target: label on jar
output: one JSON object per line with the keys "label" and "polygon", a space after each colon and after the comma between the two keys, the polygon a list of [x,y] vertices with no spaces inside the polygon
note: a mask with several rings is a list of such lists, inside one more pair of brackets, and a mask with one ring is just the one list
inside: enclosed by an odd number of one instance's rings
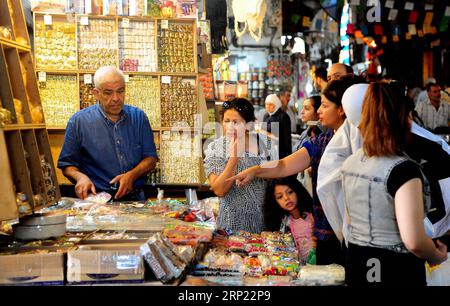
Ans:
{"label": "label on jar", "polygon": [[85,26],[89,25],[89,20],[87,16],[81,16],[80,19],[80,25],[85,25]]}
{"label": "label on jar", "polygon": [[168,20],[161,20],[161,28],[164,29],[168,29],[168,24],[169,26]]}
{"label": "label on jar", "polygon": [[90,74],[85,74],[84,77],[84,84],[92,84],[92,75]]}
{"label": "label on jar", "polygon": [[40,71],[42,72],[38,72],[38,76],[39,82],[46,82],[46,72]]}
{"label": "label on jar", "polygon": [[130,20],[127,18],[123,18],[122,21],[122,27],[125,28],[129,28],[129,26]]}
{"label": "label on jar", "polygon": [[52,25],[52,16],[47,14],[45,15],[44,16],[44,24],[47,25]]}
{"label": "label on jar", "polygon": [[161,83],[164,84],[170,84],[171,82],[171,77],[169,76],[162,76],[161,79]]}

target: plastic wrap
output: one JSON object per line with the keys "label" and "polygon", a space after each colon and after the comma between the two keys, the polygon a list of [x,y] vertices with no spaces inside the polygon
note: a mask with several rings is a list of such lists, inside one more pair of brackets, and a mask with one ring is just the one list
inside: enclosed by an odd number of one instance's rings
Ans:
{"label": "plastic wrap", "polygon": [[345,272],[344,267],[336,264],[332,264],[330,265],[307,265],[301,268],[298,275],[298,279],[301,285],[318,286],[328,286],[343,285],[345,280]]}

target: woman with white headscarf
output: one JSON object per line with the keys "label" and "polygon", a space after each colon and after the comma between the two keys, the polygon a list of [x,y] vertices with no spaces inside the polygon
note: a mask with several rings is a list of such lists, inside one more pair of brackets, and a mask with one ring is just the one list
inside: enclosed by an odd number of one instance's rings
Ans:
{"label": "woman with white headscarf", "polygon": [[267,96],[265,102],[267,114],[265,115],[263,120],[265,124],[263,124],[263,129],[267,129],[267,132],[271,133],[278,139],[279,159],[281,159],[291,154],[292,152],[291,124],[289,116],[281,108],[282,105],[280,100],[276,94],[272,94]]}

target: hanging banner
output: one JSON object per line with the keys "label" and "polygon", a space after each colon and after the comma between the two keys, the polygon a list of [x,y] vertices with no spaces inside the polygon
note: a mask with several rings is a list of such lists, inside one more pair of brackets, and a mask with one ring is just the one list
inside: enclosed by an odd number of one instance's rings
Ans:
{"label": "hanging banner", "polygon": [[416,35],[417,33],[416,27],[415,24],[409,24],[408,27],[408,33],[411,35]]}
{"label": "hanging banner", "polygon": [[354,24],[348,24],[347,27],[346,33],[350,35],[353,35],[355,31],[355,27]]}
{"label": "hanging banner", "polygon": [[394,1],[390,0],[386,0],[385,5],[386,9],[387,8],[393,9],[394,7]]}
{"label": "hanging banner", "polygon": [[439,31],[442,32],[446,32],[448,29],[449,25],[450,17],[447,16],[445,17],[441,20],[441,22],[439,26]]}
{"label": "hanging banner", "polygon": [[374,26],[374,31],[375,35],[379,35],[382,36],[383,34],[383,29],[381,25],[378,24]]}
{"label": "hanging banner", "polygon": [[414,8],[414,3],[412,2],[406,2],[404,8],[406,10],[412,11]]}
{"label": "hanging banner", "polygon": [[389,21],[393,21],[397,18],[398,10],[394,9],[390,9],[389,13],[388,18]]}
{"label": "hanging banner", "polygon": [[432,12],[427,12],[425,16],[424,23],[425,24],[431,24],[432,22],[434,13]]}
{"label": "hanging banner", "polygon": [[360,26],[361,34],[362,32],[363,36],[367,36],[368,34],[368,27],[366,25],[362,24]]}
{"label": "hanging banner", "polygon": [[413,24],[415,24],[417,22],[418,16],[419,15],[417,11],[413,11],[409,14],[408,23]]}

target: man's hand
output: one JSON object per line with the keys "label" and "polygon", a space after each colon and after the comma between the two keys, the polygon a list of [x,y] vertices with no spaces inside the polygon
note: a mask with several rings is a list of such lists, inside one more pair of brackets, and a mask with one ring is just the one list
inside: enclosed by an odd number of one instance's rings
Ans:
{"label": "man's hand", "polygon": [[122,174],[115,177],[114,179],[110,181],[110,184],[115,184],[113,183],[119,182],[119,188],[114,198],[114,199],[118,199],[126,195],[132,191],[133,189],[133,184],[135,180],[131,172],[127,172],[127,173]]}
{"label": "man's hand", "polygon": [[76,185],[75,186],[75,190],[77,197],[81,199],[85,199],[88,195],[90,190],[93,194],[96,194],[96,190],[94,185],[87,175],[82,175],[77,181]]}

